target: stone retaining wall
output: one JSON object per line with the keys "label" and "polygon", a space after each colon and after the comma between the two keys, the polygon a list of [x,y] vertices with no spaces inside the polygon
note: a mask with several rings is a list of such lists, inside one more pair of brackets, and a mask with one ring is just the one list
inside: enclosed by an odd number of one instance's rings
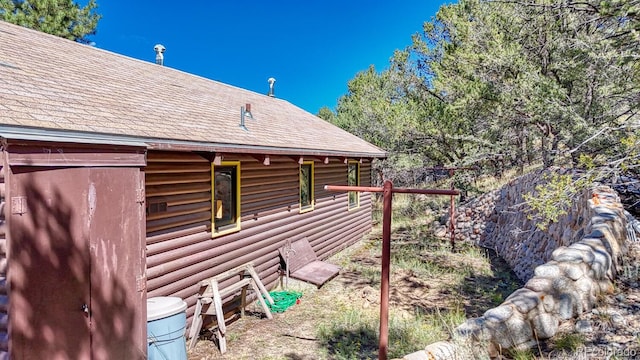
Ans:
{"label": "stone retaining wall", "polygon": [[[584,235],[587,226],[594,213],[587,201],[592,196],[591,192],[586,192],[575,200],[566,215],[560,217],[557,222],[551,223],[545,231],[537,229],[538,221],[529,218],[530,213],[524,199],[526,193],[536,193],[535,187],[546,182],[549,172],[534,172],[514,180],[501,188],[456,208],[455,235],[456,241],[470,241],[477,245],[495,250],[510,266],[521,281],[526,282],[533,274],[535,268],[549,260],[553,251],[561,246],[568,246],[580,240]],[[439,230],[440,236],[449,236],[446,232],[448,228],[448,223]]]}
{"label": "stone retaining wall", "polygon": [[612,292],[614,279],[625,249],[627,238],[626,224],[627,218],[618,196],[613,190],[605,187],[598,187],[578,197],[568,214],[552,225],[544,232],[536,229],[536,224],[523,213],[524,202],[521,196],[540,183],[541,173],[536,173],[523,177],[459,210],[457,241],[472,241],[483,246],[494,248],[511,266],[519,277],[526,282],[525,286],[511,294],[500,306],[486,311],[482,317],[470,319],[455,329],[452,341],[434,343],[420,351],[404,356],[404,360],[441,359],[467,359],[499,354],[503,349],[532,347],[539,340],[550,338],[557,332],[560,323],[594,307],[599,294]]}

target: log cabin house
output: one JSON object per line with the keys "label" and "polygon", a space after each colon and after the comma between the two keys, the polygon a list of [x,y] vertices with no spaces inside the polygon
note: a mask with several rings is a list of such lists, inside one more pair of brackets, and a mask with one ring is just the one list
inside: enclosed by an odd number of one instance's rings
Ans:
{"label": "log cabin house", "polygon": [[251,260],[265,286],[272,287],[278,282],[280,262],[277,250],[288,240],[306,237],[321,260],[354,243],[371,229],[371,194],[329,193],[322,188],[326,184],[370,184],[373,159],[386,157],[382,150],[277,97],[260,94],[148,62],[141,61],[0,21],[0,125],[1,155],[0,276],[0,359],[141,359],[146,357],[146,298],[158,296],[177,296],[188,302],[187,316],[192,316],[200,281]]}

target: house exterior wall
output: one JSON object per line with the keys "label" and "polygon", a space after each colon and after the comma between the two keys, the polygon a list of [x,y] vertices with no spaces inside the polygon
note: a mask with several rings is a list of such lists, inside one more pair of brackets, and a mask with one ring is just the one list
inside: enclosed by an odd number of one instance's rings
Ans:
{"label": "house exterior wall", "polygon": [[[287,241],[307,237],[319,258],[325,259],[357,241],[371,229],[371,194],[361,193],[360,208],[348,210],[347,194],[324,191],[324,184],[343,185],[347,184],[347,165],[343,159],[333,158],[326,165],[323,160],[305,157],[304,161],[314,160],[314,210],[301,213],[299,207],[299,159],[284,156],[270,157],[268,166],[252,156],[225,154],[224,161],[241,161],[241,229],[237,232],[212,238],[211,227],[211,160],[194,153],[149,152],[147,157],[148,164],[145,169],[147,205],[154,204],[163,211],[147,214],[147,282],[148,296],[177,296],[188,302],[187,316],[192,316],[200,281],[234,267],[251,261],[266,287],[270,288],[278,283],[280,263],[278,249]],[[366,160],[361,163],[361,185],[370,186],[371,161]],[[231,296],[223,300],[229,310],[233,305]],[[222,289],[230,284],[222,283]]]}

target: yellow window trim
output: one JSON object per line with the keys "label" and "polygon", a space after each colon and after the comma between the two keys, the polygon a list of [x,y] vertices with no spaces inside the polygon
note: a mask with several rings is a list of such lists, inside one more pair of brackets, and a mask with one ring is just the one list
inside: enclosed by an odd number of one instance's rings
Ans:
{"label": "yellow window trim", "polygon": [[236,203],[235,216],[236,220],[234,225],[217,232],[215,226],[216,207],[215,196],[215,165],[211,163],[211,190],[212,216],[211,220],[212,224],[212,238],[221,236],[240,231],[241,227],[241,170],[240,161],[223,161],[217,166],[232,167],[236,167]]}
{"label": "yellow window trim", "polygon": [[[357,165],[356,166],[356,182],[355,186],[360,186],[360,162],[356,160],[349,160],[348,163],[347,172],[347,176],[349,176],[349,167],[353,164]],[[356,198],[356,204],[352,207],[349,199],[352,192],[348,192],[347,201],[348,211],[351,211],[356,210],[360,208],[360,192],[355,192]],[[348,183],[348,178],[347,181]]]}
{"label": "yellow window trim", "polygon": [[301,179],[300,176],[300,171],[303,165],[310,165],[311,170],[310,179],[310,205],[303,207],[301,202],[299,201],[299,213],[305,213],[314,210],[315,196],[315,192],[314,188],[315,184],[314,179],[314,161],[303,161],[303,163],[299,165],[299,173],[298,171],[299,179],[299,200],[300,200],[301,187],[300,184]]}

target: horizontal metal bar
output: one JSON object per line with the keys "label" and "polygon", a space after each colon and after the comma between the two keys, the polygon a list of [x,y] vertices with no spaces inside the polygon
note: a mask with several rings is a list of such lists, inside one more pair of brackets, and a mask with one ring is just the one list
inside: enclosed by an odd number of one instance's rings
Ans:
{"label": "horizontal metal bar", "polygon": [[468,170],[480,170],[480,167],[476,166],[473,166],[469,167],[431,167],[423,168],[423,170]]}
{"label": "horizontal metal bar", "polygon": [[[454,196],[460,194],[459,190],[447,189],[420,189],[398,188],[392,188],[392,193],[409,193],[416,194],[439,195],[449,195]],[[370,187],[352,186],[330,185],[325,185],[324,189],[328,191],[346,191],[369,192],[383,192],[383,188],[379,187]]]}
{"label": "horizontal metal bar", "polygon": [[439,195],[449,195],[453,196],[461,194],[458,190],[448,189],[419,189],[397,188],[392,188],[392,192],[397,193],[409,193],[416,194]]}
{"label": "horizontal metal bar", "polygon": [[351,186],[329,185],[324,185],[324,189],[328,191],[349,191],[370,192],[382,192],[384,188],[378,187],[373,187]]}

